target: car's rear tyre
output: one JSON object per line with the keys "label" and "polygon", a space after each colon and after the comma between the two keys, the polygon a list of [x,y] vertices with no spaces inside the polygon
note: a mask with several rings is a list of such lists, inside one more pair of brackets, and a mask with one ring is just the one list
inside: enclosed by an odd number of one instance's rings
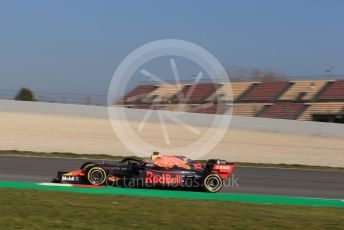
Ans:
{"label": "car's rear tyre", "polygon": [[203,181],[203,188],[205,191],[214,193],[220,191],[223,186],[223,182],[221,178],[216,174],[210,174],[206,176]]}
{"label": "car's rear tyre", "polygon": [[102,185],[106,182],[107,178],[107,174],[105,170],[103,168],[99,167],[91,167],[93,168],[89,168],[87,172],[86,177],[87,182],[93,185]]}

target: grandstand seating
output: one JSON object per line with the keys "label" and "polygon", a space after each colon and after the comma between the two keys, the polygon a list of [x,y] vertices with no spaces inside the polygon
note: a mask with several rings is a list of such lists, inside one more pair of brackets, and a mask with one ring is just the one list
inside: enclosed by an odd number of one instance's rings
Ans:
{"label": "grandstand seating", "polygon": [[183,104],[179,103],[181,104],[168,104],[164,105],[163,110],[166,110],[178,112],[186,112],[190,110],[190,106],[191,107],[194,105],[187,104]]}
{"label": "grandstand seating", "polygon": [[319,80],[315,81],[293,81],[291,86],[279,99],[279,100],[286,101],[309,101],[313,99],[322,88],[326,85],[327,81],[322,80]]}
{"label": "grandstand seating", "polygon": [[233,104],[234,107],[232,113],[233,111],[233,115],[244,116],[253,117],[257,115],[266,104],[258,103],[237,103]]}
{"label": "grandstand seating", "polygon": [[302,114],[298,119],[299,120],[312,120],[312,116],[314,115],[325,114],[327,115],[331,114],[335,115],[338,114],[343,111],[344,107],[344,102],[320,102],[318,103],[307,103],[305,104],[309,106],[308,107]]}
{"label": "grandstand seating", "polygon": [[278,96],[279,96],[287,89],[290,84],[289,82],[285,81],[282,81],[278,82],[264,82],[256,84],[255,84],[253,88],[246,93],[241,97],[240,96],[239,100],[244,102],[245,101],[250,102],[254,101],[259,102],[271,102],[276,100]]}
{"label": "grandstand seating", "polygon": [[[235,82],[233,83],[229,83],[223,84],[206,100],[209,101],[215,101],[216,99],[220,101],[231,101],[235,100],[253,84],[252,82]],[[232,91],[232,96],[231,94]]]}
{"label": "grandstand seating", "polygon": [[212,83],[199,83],[201,84],[193,85],[189,85],[185,86],[183,90],[178,93],[174,98],[173,101],[180,102],[185,102],[189,103],[196,102],[204,102],[205,98],[206,98],[212,93],[215,91],[217,86]]}
{"label": "grandstand seating", "polygon": [[150,100],[146,102],[159,103],[165,103],[169,102],[170,99],[180,91],[181,91],[184,86],[180,84],[168,84],[164,85],[160,85],[146,97],[151,99]]}
{"label": "grandstand seating", "polygon": [[295,119],[304,111],[305,107],[306,106],[302,103],[281,102],[280,102],[274,104],[270,106],[266,106],[262,111],[259,116],[262,117],[280,119]]}
{"label": "grandstand seating", "polygon": [[219,104],[211,103],[207,103],[205,104],[201,104],[197,106],[196,107],[196,108],[192,110],[193,112],[200,113],[217,114],[223,114],[228,110],[229,106],[228,104]]}
{"label": "grandstand seating", "polygon": [[127,108],[143,109],[150,110],[159,110],[163,108],[160,106],[150,105],[146,104],[148,105],[135,105],[127,106]]}
{"label": "grandstand seating", "polygon": [[338,81],[331,82],[329,86],[318,98],[320,100],[344,100],[344,80],[336,80]]}
{"label": "grandstand seating", "polygon": [[143,99],[145,96],[156,88],[156,86],[152,85],[139,85],[132,90],[123,97],[123,102],[126,103],[134,102],[138,100]]}
{"label": "grandstand seating", "polygon": [[[344,80],[312,80],[308,81],[304,80],[302,81],[261,82],[240,82],[219,84],[207,83],[200,83],[193,86],[189,84],[149,85],[142,85],[135,88],[123,97],[125,106],[133,108],[150,109],[161,109],[165,110],[215,114],[230,114],[242,116],[250,116],[283,119],[314,120],[318,121],[339,122],[343,121],[341,117],[344,113]],[[231,95],[231,90],[233,93],[233,99]]]}

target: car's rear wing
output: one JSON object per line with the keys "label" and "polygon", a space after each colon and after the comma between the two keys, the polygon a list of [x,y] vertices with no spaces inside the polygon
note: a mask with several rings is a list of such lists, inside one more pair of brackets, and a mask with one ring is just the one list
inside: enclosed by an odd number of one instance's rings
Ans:
{"label": "car's rear wing", "polygon": [[220,160],[212,159],[207,161],[206,169],[210,171],[210,173],[218,174],[221,178],[221,179],[226,180],[230,174],[233,170],[235,164],[233,162],[229,162],[225,160]]}

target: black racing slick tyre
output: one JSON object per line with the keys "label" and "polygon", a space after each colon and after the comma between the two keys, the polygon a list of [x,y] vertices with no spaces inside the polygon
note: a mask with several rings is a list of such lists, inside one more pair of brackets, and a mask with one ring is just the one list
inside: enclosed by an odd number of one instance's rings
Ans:
{"label": "black racing slick tyre", "polygon": [[107,173],[103,168],[99,167],[93,167],[88,169],[85,175],[86,177],[87,182],[93,185],[102,185],[106,182],[107,178]]}
{"label": "black racing slick tyre", "polygon": [[206,176],[203,181],[203,189],[207,192],[215,193],[219,191],[220,191],[223,186],[223,180],[216,174],[210,174]]}

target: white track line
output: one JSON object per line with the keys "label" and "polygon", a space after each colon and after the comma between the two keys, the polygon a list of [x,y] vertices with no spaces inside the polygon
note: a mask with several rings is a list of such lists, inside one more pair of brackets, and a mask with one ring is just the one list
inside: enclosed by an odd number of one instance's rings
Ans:
{"label": "white track line", "polygon": [[53,183],[37,183],[38,185],[51,186],[55,186],[68,187],[72,187],[72,185],[71,184],[67,184]]}

